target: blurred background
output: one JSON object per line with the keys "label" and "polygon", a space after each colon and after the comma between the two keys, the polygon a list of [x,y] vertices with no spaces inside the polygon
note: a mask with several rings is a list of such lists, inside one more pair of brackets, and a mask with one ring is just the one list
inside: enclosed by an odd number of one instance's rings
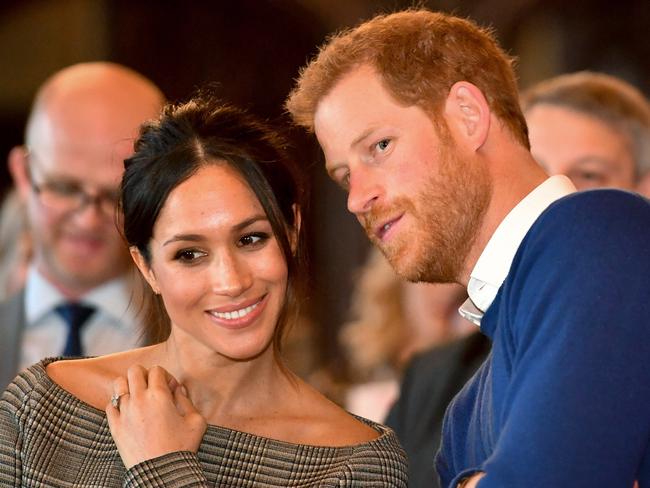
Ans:
{"label": "blurred background", "polygon": [[[0,151],[5,157],[12,146],[23,142],[22,133],[33,95],[45,78],[60,68],[80,61],[111,60],[131,67],[153,80],[171,101],[187,98],[196,88],[207,83],[216,84],[219,95],[272,121],[279,129],[290,130],[281,106],[300,67],[312,56],[329,32],[354,25],[375,14],[415,5],[405,1],[333,0],[140,1],[132,0],[2,0],[0,10]],[[472,18],[480,24],[493,27],[503,47],[519,59],[517,69],[521,87],[559,73],[587,69],[610,73],[628,80],[650,96],[650,42],[646,39],[650,24],[650,2],[646,0],[583,0],[443,0],[418,2],[422,6]],[[306,311],[311,323],[317,363],[333,366],[335,374],[341,353],[335,337],[341,323],[346,320],[354,275],[366,256],[369,245],[358,224],[345,210],[345,195],[327,179],[314,140],[298,131],[292,131],[296,156],[302,161],[310,183],[309,236],[311,289]],[[0,165],[0,197],[11,184],[5,164]]]}

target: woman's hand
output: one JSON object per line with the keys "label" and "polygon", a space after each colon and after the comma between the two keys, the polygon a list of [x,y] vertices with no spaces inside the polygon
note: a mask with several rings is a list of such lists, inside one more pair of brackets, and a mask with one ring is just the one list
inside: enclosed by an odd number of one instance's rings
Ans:
{"label": "woman's hand", "polygon": [[147,370],[140,365],[129,367],[126,378],[120,377],[113,382],[113,400],[105,407],[110,430],[124,464],[127,469],[143,461],[176,451],[186,451],[197,452],[207,426],[206,421],[195,408],[188,396],[184,386],[180,385],[166,370],[157,366]]}

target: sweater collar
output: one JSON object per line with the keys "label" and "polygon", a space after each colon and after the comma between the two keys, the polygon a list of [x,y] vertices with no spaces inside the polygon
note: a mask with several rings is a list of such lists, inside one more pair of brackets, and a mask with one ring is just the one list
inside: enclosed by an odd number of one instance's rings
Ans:
{"label": "sweater collar", "polygon": [[484,313],[493,302],[501,285],[507,276],[513,259],[524,237],[537,219],[546,208],[558,199],[576,191],[575,187],[567,177],[562,175],[555,175],[546,180],[532,191],[511,210],[499,225],[483,250],[470,276],[468,284],[468,293],[469,297],[459,309],[459,313],[465,318],[479,326]]}

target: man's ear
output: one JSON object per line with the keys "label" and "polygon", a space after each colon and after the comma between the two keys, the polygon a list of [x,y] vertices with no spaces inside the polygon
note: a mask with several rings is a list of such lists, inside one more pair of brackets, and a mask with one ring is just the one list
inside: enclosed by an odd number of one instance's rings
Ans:
{"label": "man's ear", "polygon": [[31,183],[29,175],[28,160],[28,154],[25,146],[15,146],[10,150],[8,157],[8,168],[13,180],[15,186],[21,199],[25,201],[29,194],[31,187]]}
{"label": "man's ear", "polygon": [[155,294],[159,296],[160,292],[155,275],[152,270],[147,261],[136,246],[131,246],[129,249],[132,258],[137,267],[144,278],[152,289]]}
{"label": "man's ear", "polygon": [[292,207],[294,215],[294,223],[293,228],[289,232],[290,242],[292,254],[296,255],[299,238],[301,226],[301,212],[299,207],[297,204],[293,204]]}
{"label": "man's ear", "polygon": [[445,102],[445,113],[448,123],[453,127],[453,131],[463,140],[467,142],[469,148],[474,151],[478,150],[485,142],[489,133],[491,118],[491,112],[486,99],[480,89],[471,83],[464,81],[458,81],[452,87]]}

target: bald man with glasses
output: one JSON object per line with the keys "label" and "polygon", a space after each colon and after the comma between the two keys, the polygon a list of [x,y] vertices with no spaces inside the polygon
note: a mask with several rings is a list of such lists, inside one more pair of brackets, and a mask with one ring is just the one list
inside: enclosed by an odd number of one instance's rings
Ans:
{"label": "bald man with glasses", "polygon": [[139,302],[127,250],[117,227],[116,208],[124,158],[132,152],[132,143],[141,123],[157,115],[163,101],[162,93],[152,82],[128,68],[112,63],[97,62],[79,64],[63,69],[49,78],[38,91],[27,123],[24,146],[13,148],[9,156],[9,168],[18,192],[26,205],[34,252],[24,289],[0,305],[0,323],[3,339],[0,343],[0,388],[4,389],[19,370],[47,356],[95,356],[131,348],[141,340],[138,322]]}

